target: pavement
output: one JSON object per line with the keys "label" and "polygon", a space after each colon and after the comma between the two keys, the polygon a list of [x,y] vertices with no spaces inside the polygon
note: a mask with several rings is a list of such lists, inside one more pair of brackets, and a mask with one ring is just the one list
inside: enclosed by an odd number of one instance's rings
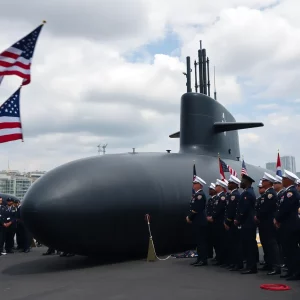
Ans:
{"label": "pavement", "polygon": [[[193,267],[188,264],[194,259],[179,259],[171,258],[165,261],[148,262],[144,260],[111,264],[107,264],[84,257],[77,256],[66,258],[57,255],[49,256],[41,256],[46,248],[34,248],[29,254],[21,253],[10,254],[0,257],[0,289],[1,299],[10,300],[74,300],[78,299],[129,300],[160,300],[207,299],[212,300],[227,299],[238,300],[281,299],[300,299],[300,281],[288,282],[278,276],[270,278],[263,272],[251,275],[241,275],[215,266]],[[268,291],[260,289],[260,285],[265,283],[280,283],[287,284],[291,287],[291,291]]]}

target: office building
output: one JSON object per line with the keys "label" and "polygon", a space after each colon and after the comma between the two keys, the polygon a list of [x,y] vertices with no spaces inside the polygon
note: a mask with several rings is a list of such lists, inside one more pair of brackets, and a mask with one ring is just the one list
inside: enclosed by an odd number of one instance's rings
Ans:
{"label": "office building", "polygon": [[281,160],[282,168],[290,171],[294,173],[296,173],[296,166],[295,157],[293,156],[285,156],[281,157]]}
{"label": "office building", "polygon": [[[296,166],[295,157],[293,156],[282,156],[281,158],[280,156],[281,162],[281,167],[282,171],[285,170],[285,169],[294,173],[296,173]],[[266,169],[267,169],[271,171],[276,172],[276,168],[277,162],[270,162],[266,163]]]}
{"label": "office building", "polygon": [[21,200],[22,200],[25,194],[31,185],[33,181],[33,180],[27,177],[21,175],[5,173],[0,173],[0,192],[2,193],[9,194],[15,196]]}

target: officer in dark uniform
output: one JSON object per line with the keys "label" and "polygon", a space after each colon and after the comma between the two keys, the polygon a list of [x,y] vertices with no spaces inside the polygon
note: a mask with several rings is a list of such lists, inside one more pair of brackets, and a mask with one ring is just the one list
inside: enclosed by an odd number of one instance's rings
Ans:
{"label": "officer in dark uniform", "polygon": [[[256,216],[259,212],[261,201],[261,196],[265,193],[265,189],[262,185],[262,181],[261,179],[258,185],[258,189],[260,196],[256,198],[255,209],[255,215],[254,219],[256,224],[257,224],[258,226],[259,222]],[[257,262],[259,262],[259,251],[257,243],[256,242],[257,254]],[[266,254],[264,252],[264,261],[260,262],[261,265],[265,265],[265,256]]]}
{"label": "officer in dark uniform", "polygon": [[19,235],[19,242],[18,247],[19,245],[19,250],[25,253],[29,253],[30,252],[31,244],[33,239],[32,235],[23,222],[21,218],[21,211],[22,207],[21,202],[18,206],[17,211],[17,232]]}
{"label": "officer in dark uniform", "polygon": [[17,211],[16,214],[16,234],[17,250],[20,250],[24,248],[24,232],[23,227],[21,222],[20,207],[20,200],[16,199],[14,201],[14,206],[15,206]]}
{"label": "officer in dark uniform", "polygon": [[[279,210],[281,197],[283,196],[285,190],[282,184],[282,177],[281,177],[278,175],[275,176],[276,181],[274,183],[274,188],[277,193],[277,211]],[[285,256],[283,252],[282,244],[281,239],[281,230],[279,227],[276,231],[277,235],[277,242],[279,249],[280,258],[281,266],[284,267],[285,267]]]}
{"label": "officer in dark uniform", "polygon": [[213,209],[213,213],[211,217],[207,217],[208,222],[213,222],[214,242],[216,253],[216,265],[226,265],[226,241],[225,236],[224,219],[226,204],[226,195],[227,183],[218,179],[217,180],[215,187],[217,193]]}
{"label": "officer in dark uniform", "polygon": [[228,181],[228,189],[230,192],[228,198],[228,203],[226,208],[224,224],[225,229],[227,233],[228,256],[229,270],[234,271],[239,270],[243,268],[243,258],[241,254],[238,250],[239,250],[240,238],[240,231],[234,224],[234,220],[236,216],[237,209],[237,205],[240,199],[239,186],[241,182],[236,176],[231,175]]}
{"label": "officer in dark uniform", "polygon": [[286,254],[287,270],[288,268],[287,274],[281,276],[282,278],[286,278],[288,280],[300,280],[300,256],[298,244],[298,234],[299,232],[297,227],[299,224],[298,212],[300,197],[298,192],[295,186],[295,181],[298,179],[296,175],[289,171],[285,170],[282,177],[282,181],[283,185],[286,189],[280,201],[280,206],[278,211],[274,219],[274,225],[282,230],[282,245],[284,249],[284,253]]}
{"label": "officer in dark uniform", "polygon": [[[207,202],[206,209],[206,215],[208,216],[212,216],[214,203],[216,197],[215,184],[213,183],[212,182],[209,188],[209,195],[210,197]],[[213,223],[209,222],[208,221],[207,234],[207,239],[208,247],[207,245],[208,253],[208,258],[213,258],[214,243],[213,242]]]}
{"label": "officer in dark uniform", "polygon": [[266,274],[268,275],[275,275],[281,273],[280,264],[279,248],[278,248],[276,228],[274,226],[273,222],[277,209],[277,194],[273,187],[273,183],[277,180],[273,176],[265,172],[262,181],[262,185],[265,189],[265,193],[261,197],[259,210],[257,211],[256,218],[258,222],[260,240],[264,250],[266,264],[259,270],[266,271],[271,271]]}
{"label": "officer in dark uniform", "polygon": [[6,207],[2,197],[0,197],[0,256],[1,256],[5,253],[2,251],[4,251],[5,235],[6,229],[4,225],[4,224],[6,220]]}
{"label": "officer in dark uniform", "polygon": [[198,256],[196,261],[191,264],[197,266],[202,266],[207,265],[207,222],[205,208],[206,210],[206,197],[203,191],[203,185],[207,183],[196,175],[193,181],[193,189],[195,193],[192,198],[190,205],[190,212],[186,219],[187,222],[192,224],[193,235],[195,239],[197,246],[197,252]]}
{"label": "officer in dark uniform", "polygon": [[10,197],[6,199],[7,203],[5,214],[5,219],[4,223],[5,231],[5,245],[6,253],[15,253],[13,252],[14,242],[14,237],[16,232],[16,228],[17,210],[14,205],[13,206],[14,200]]}
{"label": "officer in dark uniform", "polygon": [[[238,202],[237,215],[236,219],[234,221],[235,225],[241,227],[242,247],[245,251],[246,257],[246,268],[240,274],[252,274],[257,273],[256,256],[256,225],[254,220],[255,208],[256,197],[252,187],[252,183],[256,182],[248,175],[243,174],[240,186],[243,190],[240,197],[240,201]],[[239,250],[242,251],[242,249]]]}
{"label": "officer in dark uniform", "polygon": [[[299,178],[296,182],[296,188],[299,193],[300,196],[300,180]],[[299,207],[298,211],[299,223],[300,223],[300,200],[299,202]],[[300,224],[299,225],[299,240],[298,242],[300,248]]]}

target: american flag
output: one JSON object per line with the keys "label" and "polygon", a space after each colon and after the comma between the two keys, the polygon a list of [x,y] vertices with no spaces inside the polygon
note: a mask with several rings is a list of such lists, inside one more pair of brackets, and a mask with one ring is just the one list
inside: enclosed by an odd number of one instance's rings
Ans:
{"label": "american flag", "polygon": [[246,167],[244,160],[242,162],[241,176],[246,175],[248,175]]}
{"label": "american flag", "polygon": [[237,172],[228,165],[222,160],[219,158],[220,174],[222,180],[225,180],[225,177],[224,172],[229,172],[231,175],[236,176],[237,176]]}
{"label": "american flag", "polygon": [[23,140],[22,128],[20,114],[20,92],[21,88],[19,88],[12,96],[1,105],[0,110],[0,143],[4,143],[16,140]]}
{"label": "american flag", "polygon": [[9,75],[15,75],[23,78],[23,85],[28,85],[31,81],[31,73],[30,71],[32,59],[34,51],[41,29],[44,24],[42,24],[30,33],[17,42],[0,54],[0,85],[4,76]]}
{"label": "american flag", "polygon": [[280,156],[278,151],[277,159],[276,170],[276,175],[278,175],[278,176],[282,177],[281,162]]}

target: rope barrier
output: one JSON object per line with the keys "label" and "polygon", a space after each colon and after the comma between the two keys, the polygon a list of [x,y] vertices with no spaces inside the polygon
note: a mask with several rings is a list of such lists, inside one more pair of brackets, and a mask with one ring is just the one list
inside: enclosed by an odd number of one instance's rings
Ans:
{"label": "rope barrier", "polygon": [[288,286],[283,284],[264,284],[260,285],[261,290],[262,289],[276,291],[286,291],[292,289]]}
{"label": "rope barrier", "polygon": [[148,227],[149,234],[149,238],[153,248],[155,257],[159,260],[162,261],[164,261],[170,258],[171,256],[170,254],[168,257],[164,258],[160,258],[157,256],[153,240],[151,231],[150,220],[150,215],[148,214],[146,214],[145,217]]}

